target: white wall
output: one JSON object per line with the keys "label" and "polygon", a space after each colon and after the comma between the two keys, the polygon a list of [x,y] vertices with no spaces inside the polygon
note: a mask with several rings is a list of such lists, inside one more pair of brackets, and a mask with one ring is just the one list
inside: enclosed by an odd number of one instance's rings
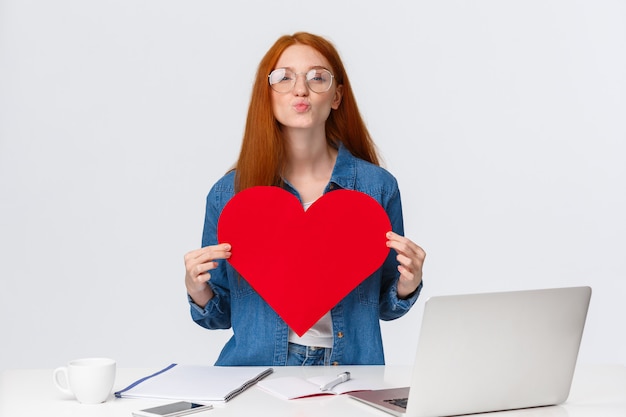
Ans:
{"label": "white wall", "polygon": [[205,195],[212,183],[232,164],[238,152],[253,74],[262,55],[278,36],[300,30],[314,31],[333,40],[343,56],[365,118],[404,194],[406,233],[428,250],[423,298],[406,318],[383,325],[388,363],[412,363],[424,301],[429,295],[591,284],[594,290],[580,361],[626,363],[624,320],[626,316],[626,190],[626,2],[602,0],[353,1],[175,1],[0,0],[0,327],[2,334],[0,368],[53,367],[75,357],[101,355],[114,357],[124,367],[159,366],[171,362],[212,363],[231,332],[203,330],[190,320],[183,282],[183,254],[200,244]]}

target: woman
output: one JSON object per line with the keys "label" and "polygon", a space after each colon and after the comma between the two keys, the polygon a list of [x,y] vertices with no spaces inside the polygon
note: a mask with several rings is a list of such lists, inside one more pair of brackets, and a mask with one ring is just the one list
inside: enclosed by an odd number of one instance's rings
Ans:
{"label": "woman", "polygon": [[[358,110],[344,67],[333,45],[319,36],[301,32],[279,38],[262,59],[256,75],[240,154],[234,169],[218,181],[208,193],[202,247],[185,255],[186,283],[193,321],[208,329],[233,328],[233,336],[223,349],[215,365],[294,365],[385,364],[379,320],[392,320],[405,314],[415,302],[421,289],[422,269],[425,253],[418,245],[403,236],[403,222],[400,195],[395,178],[380,166],[376,150]],[[226,202],[238,191],[261,185],[281,186],[299,198],[305,209],[325,193],[340,188],[364,192],[379,202],[389,215],[393,230],[387,233],[387,246],[392,249],[384,265],[349,294],[301,337],[295,334],[225,260],[232,254],[229,243],[217,243],[217,221]],[[337,236],[350,245],[350,236]],[[359,262],[347,258],[345,262]]]}

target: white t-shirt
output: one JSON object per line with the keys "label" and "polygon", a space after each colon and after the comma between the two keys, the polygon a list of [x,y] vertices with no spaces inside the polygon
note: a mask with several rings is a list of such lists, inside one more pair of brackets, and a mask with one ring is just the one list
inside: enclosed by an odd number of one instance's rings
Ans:
{"label": "white t-shirt", "polygon": [[[333,332],[331,311],[329,311],[304,334],[300,337],[290,329],[288,338],[290,342],[306,346],[312,346],[328,348],[333,348]],[[303,203],[304,210],[307,210],[314,202]]]}

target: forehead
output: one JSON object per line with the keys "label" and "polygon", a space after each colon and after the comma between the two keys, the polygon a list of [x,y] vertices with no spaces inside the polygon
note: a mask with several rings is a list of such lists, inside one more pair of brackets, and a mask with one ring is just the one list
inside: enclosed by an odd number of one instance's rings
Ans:
{"label": "forehead", "polygon": [[320,53],[312,47],[305,45],[296,44],[288,47],[283,51],[276,64],[276,67],[283,67],[290,68],[297,71],[307,70],[312,67],[321,66],[327,68],[330,66],[328,60]]}

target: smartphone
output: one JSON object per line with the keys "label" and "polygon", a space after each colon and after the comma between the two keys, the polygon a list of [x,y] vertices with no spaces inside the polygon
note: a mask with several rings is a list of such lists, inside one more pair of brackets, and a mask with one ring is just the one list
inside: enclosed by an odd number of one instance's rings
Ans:
{"label": "smartphone", "polygon": [[208,410],[213,408],[213,406],[183,401],[173,403],[136,411],[131,414],[135,417],[175,417],[188,415],[190,414]]}

